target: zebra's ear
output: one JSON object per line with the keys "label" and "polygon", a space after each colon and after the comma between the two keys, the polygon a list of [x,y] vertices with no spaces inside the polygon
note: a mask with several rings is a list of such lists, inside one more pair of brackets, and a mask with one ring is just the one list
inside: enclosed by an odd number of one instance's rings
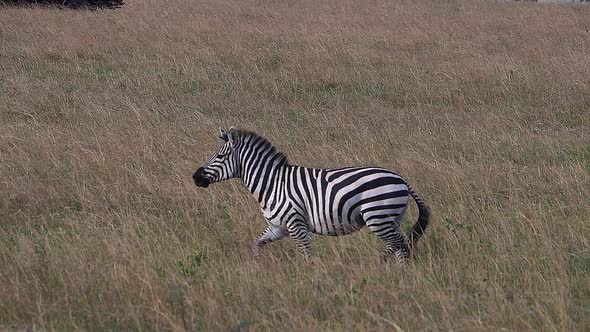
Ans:
{"label": "zebra's ear", "polygon": [[239,138],[238,132],[236,128],[232,126],[226,133],[227,139],[227,141],[229,141],[232,147],[235,147],[238,142]]}
{"label": "zebra's ear", "polygon": [[225,141],[228,141],[228,135],[226,131],[221,127],[219,127],[219,138]]}

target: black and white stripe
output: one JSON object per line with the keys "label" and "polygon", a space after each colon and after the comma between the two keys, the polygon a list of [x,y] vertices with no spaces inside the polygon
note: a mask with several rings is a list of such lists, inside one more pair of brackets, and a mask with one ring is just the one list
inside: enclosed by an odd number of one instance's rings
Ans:
{"label": "black and white stripe", "polygon": [[[378,167],[352,167],[329,169],[319,169],[290,165],[285,155],[277,151],[273,145],[264,138],[252,132],[232,128],[226,132],[220,128],[220,137],[226,142],[205,165],[197,170],[193,176],[196,185],[201,187],[230,178],[240,178],[257,200],[268,223],[268,227],[255,242],[256,254],[265,245],[289,235],[294,238],[301,250],[308,256],[312,255],[309,233],[335,236],[349,234],[366,226],[386,243],[386,256],[395,255],[404,262],[408,257],[411,247],[415,245],[428,225],[429,211],[428,207],[412,188],[397,173]],[[408,206],[409,197],[414,198],[419,210],[418,222],[414,225],[408,241],[400,230],[400,224]]]}

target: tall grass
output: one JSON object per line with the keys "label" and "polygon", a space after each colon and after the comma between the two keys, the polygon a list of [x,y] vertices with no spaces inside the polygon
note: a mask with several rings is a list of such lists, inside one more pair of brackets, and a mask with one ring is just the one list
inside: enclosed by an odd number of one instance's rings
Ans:
{"label": "tall grass", "polygon": [[[590,33],[590,7],[468,1],[243,1],[128,1],[120,10],[81,11],[0,7],[0,327],[4,329],[272,330],[587,330],[590,326]],[[406,275],[396,265],[380,262],[381,242],[367,231],[340,238],[313,237],[316,260],[306,263],[289,239],[268,246],[261,260],[251,254],[252,241],[265,227],[256,203],[237,180],[197,190],[190,177],[217,147],[216,128],[221,125],[241,127],[261,132],[290,156],[291,162],[308,166],[379,165],[399,171],[432,206],[433,220]]]}

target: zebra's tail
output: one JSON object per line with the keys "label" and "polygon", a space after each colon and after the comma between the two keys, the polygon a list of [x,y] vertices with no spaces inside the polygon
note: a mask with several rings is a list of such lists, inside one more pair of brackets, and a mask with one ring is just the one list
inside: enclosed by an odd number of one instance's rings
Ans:
{"label": "zebra's tail", "polygon": [[412,248],[416,245],[419,239],[423,234],[427,227],[429,222],[430,209],[418,194],[412,189],[410,185],[407,185],[409,193],[415,201],[417,205],[419,212],[418,220],[413,226],[410,236],[410,243],[409,243]]}

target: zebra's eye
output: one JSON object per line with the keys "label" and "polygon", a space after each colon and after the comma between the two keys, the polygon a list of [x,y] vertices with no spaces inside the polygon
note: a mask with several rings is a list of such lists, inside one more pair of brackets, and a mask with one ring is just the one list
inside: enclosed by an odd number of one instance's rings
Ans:
{"label": "zebra's eye", "polygon": [[226,154],[218,154],[217,158],[222,160],[227,158],[226,157],[228,156],[228,153],[224,153]]}

